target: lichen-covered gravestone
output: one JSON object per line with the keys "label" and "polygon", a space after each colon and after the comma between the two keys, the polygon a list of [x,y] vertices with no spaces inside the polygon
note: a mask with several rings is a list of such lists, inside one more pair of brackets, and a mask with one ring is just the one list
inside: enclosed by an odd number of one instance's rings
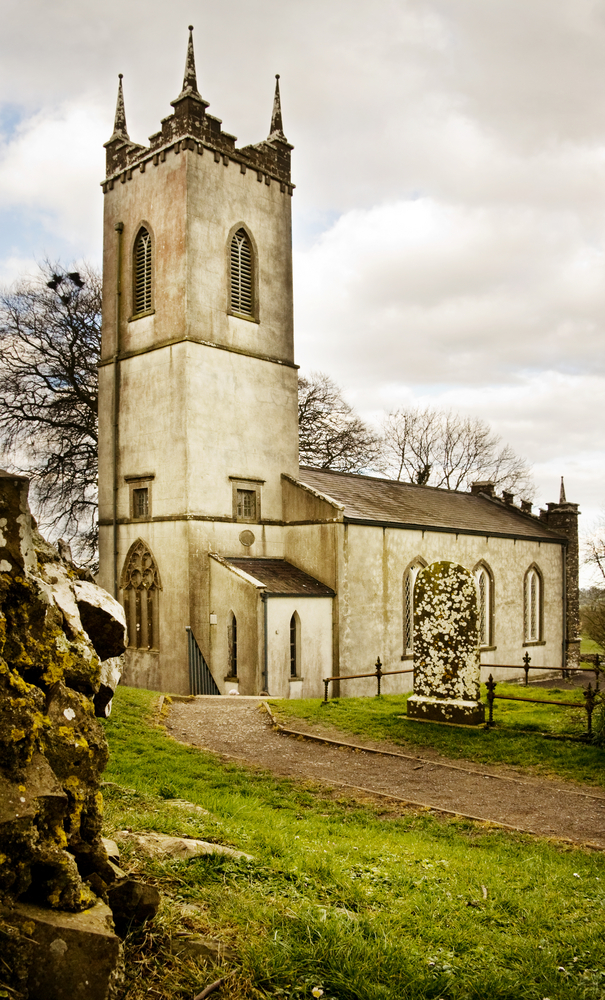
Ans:
{"label": "lichen-covered gravestone", "polygon": [[35,1000],[68,1000],[82,996],[89,1000],[108,1000],[115,986],[121,951],[105,896],[117,877],[101,839],[102,805],[100,778],[108,757],[107,741],[95,714],[105,715],[111,691],[95,706],[105,674],[102,659],[120,656],[127,640],[123,610],[113,598],[85,578],[87,574],[64,559],[37,531],[27,503],[28,480],[0,470],[0,957],[0,980],[20,996]]}
{"label": "lichen-covered gravestone", "polygon": [[462,566],[448,561],[434,563],[420,571],[416,579],[414,593],[414,694],[408,699],[407,714],[411,718],[471,725],[482,723],[485,717],[485,707],[480,701],[480,668],[476,585],[472,574]]}

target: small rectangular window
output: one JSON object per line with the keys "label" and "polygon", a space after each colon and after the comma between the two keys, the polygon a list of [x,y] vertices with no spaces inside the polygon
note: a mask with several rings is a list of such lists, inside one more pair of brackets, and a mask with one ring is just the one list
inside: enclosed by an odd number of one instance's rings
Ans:
{"label": "small rectangular window", "polygon": [[237,489],[237,517],[244,519],[256,519],[256,490]]}
{"label": "small rectangular window", "polygon": [[148,516],[149,512],[149,491],[147,487],[143,488],[137,488],[132,490],[133,504],[133,518],[143,518]]}

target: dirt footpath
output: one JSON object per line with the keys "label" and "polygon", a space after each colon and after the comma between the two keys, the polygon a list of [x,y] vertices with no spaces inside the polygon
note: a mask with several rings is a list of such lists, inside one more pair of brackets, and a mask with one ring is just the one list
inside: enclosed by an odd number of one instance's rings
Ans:
{"label": "dirt footpath", "polygon": [[[396,797],[409,803],[508,825],[535,834],[567,839],[605,849],[605,793],[592,789],[584,791],[564,781],[528,777],[509,768],[477,765],[467,761],[453,761],[425,750],[417,756],[407,755],[397,745],[367,740],[322,727],[312,726],[299,720],[289,725],[299,731],[366,748],[352,749],[285,735],[277,731],[259,699],[214,697],[199,697],[191,702],[171,704],[166,726],[168,731],[175,739],[296,779],[313,779],[334,787],[341,786]],[[371,747],[392,752],[395,756],[373,753]]]}

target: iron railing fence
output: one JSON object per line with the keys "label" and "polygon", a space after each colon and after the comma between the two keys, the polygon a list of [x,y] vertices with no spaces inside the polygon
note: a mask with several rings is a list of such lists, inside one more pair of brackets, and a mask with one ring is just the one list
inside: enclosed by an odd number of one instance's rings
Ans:
{"label": "iron railing fence", "polygon": [[188,654],[190,689],[190,693],[194,695],[220,695],[221,693],[217,685],[192,631],[191,627],[186,626],[188,646]]}
{"label": "iron railing fence", "polygon": [[587,735],[590,736],[592,732],[592,715],[597,703],[598,690],[593,690],[591,682],[583,692],[585,701],[583,706],[578,702],[569,702],[505,695],[495,693],[497,685],[490,672],[489,678],[486,683],[489,715],[487,724],[488,728],[494,725],[493,712],[493,704],[496,699],[541,704],[545,704],[578,709],[584,707],[587,714]]}
{"label": "iron railing fence", "polygon": [[523,658],[522,665],[498,664],[493,663],[487,664],[481,664],[482,669],[507,669],[519,671],[522,668],[525,674],[525,686],[528,686],[528,680],[529,670],[540,670],[552,672],[556,672],[560,670],[564,679],[568,678],[570,673],[583,672],[595,673],[595,690],[599,691],[599,679],[603,672],[602,660],[599,654],[587,654],[584,661],[595,664],[590,667],[582,667],[563,669],[559,667],[547,666],[535,666],[531,665],[531,656],[526,652]]}
{"label": "iron railing fence", "polygon": [[353,675],[343,675],[335,676],[323,679],[325,693],[323,703],[327,703],[329,699],[328,694],[328,687],[331,682],[341,682],[346,680],[353,679],[373,677],[377,677],[377,696],[381,695],[381,680],[383,676],[399,674],[413,673],[413,668],[403,669],[391,671],[383,671],[380,657],[378,657],[375,666],[375,671],[370,673],[365,673]]}

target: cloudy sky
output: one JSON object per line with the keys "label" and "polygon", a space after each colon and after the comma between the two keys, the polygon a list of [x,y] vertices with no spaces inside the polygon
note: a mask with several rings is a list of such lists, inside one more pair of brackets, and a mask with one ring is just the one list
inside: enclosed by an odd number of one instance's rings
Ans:
{"label": "cloudy sky", "polygon": [[70,0],[4,0],[0,49],[0,281],[7,282],[45,256],[100,261],[104,142],[111,133],[118,71],[123,71],[129,132],[135,141],[146,142],[180,90],[188,23],[194,23],[199,86],[211,109],[243,146],[268,134],[274,73],[281,72],[285,132],[295,147],[293,166],[297,357],[303,368],[330,372],[365,418],[377,421],[383,411],[412,403],[443,405],[483,418],[534,465],[538,504],[557,499],[559,476],[565,474],[568,498],[581,503],[586,528],[605,502],[605,446],[603,441],[605,288],[605,0],[173,0],[104,0],[103,5]]}

